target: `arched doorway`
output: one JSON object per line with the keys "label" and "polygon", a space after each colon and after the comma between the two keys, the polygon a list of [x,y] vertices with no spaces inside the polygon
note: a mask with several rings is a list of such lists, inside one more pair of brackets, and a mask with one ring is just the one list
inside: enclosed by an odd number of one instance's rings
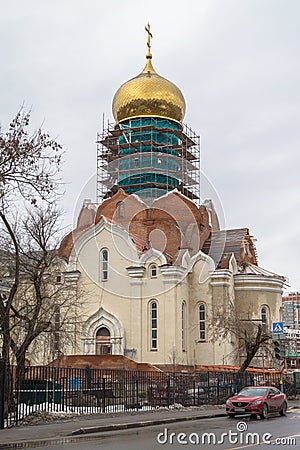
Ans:
{"label": "arched doorway", "polygon": [[[110,346],[109,354],[120,355],[124,354],[125,343],[124,330],[122,324],[118,318],[106,310],[101,306],[92,316],[88,318],[83,327],[82,333],[83,337],[82,342],[83,346],[82,347],[83,354],[89,354],[91,355],[100,354],[100,347],[97,352],[97,341],[99,348],[101,343],[102,344]],[[105,338],[106,342],[100,341],[101,334],[103,338]]]}
{"label": "arched doorway", "polygon": [[107,327],[102,327],[97,330],[96,335],[96,354],[99,355],[104,355],[111,354],[110,336],[110,332]]}

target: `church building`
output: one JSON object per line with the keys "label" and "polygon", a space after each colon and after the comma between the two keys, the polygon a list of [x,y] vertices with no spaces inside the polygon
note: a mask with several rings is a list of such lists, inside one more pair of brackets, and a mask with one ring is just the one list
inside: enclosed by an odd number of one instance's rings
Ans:
{"label": "church building", "polygon": [[243,358],[236,335],[230,334],[222,341],[217,338],[218,330],[214,329],[214,317],[221,311],[228,311],[229,306],[244,321],[259,321],[267,333],[272,322],[280,320],[282,288],[286,279],[258,266],[257,255],[253,237],[247,228],[225,230],[220,228],[218,217],[211,200],[200,203],[200,137],[183,123],[185,112],[185,100],[183,94],[175,84],[158,74],[153,66],[150,43],[151,34],[148,26],[148,49],[145,66],[140,74],[126,82],[117,90],[112,103],[114,121],[98,135],[97,163],[98,183],[98,202],[85,201],[79,215],[76,228],[63,239],[59,251],[64,267],[64,277],[76,284],[81,296],[82,309],[79,314],[82,323],[77,331],[76,344],[68,349],[68,355],[123,355],[140,363],[194,365],[239,364]]}

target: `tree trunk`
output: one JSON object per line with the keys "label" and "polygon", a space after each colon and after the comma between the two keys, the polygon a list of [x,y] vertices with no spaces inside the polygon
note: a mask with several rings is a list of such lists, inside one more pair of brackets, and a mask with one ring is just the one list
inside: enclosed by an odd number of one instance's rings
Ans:
{"label": "tree trunk", "polygon": [[16,353],[16,359],[18,372],[24,372],[25,367],[25,363],[26,357],[25,359],[26,351],[23,351],[23,348],[21,351]]}
{"label": "tree trunk", "polygon": [[13,390],[12,381],[12,376],[10,368],[10,365],[5,362],[2,358],[0,361],[0,368],[1,380],[0,387],[1,391],[0,394],[0,425],[1,429],[4,425],[4,419],[8,419],[9,413],[14,413],[15,406]]}
{"label": "tree trunk", "polygon": [[14,248],[15,252],[14,265],[14,282],[10,290],[8,298],[5,306],[1,298],[0,314],[3,316],[1,320],[1,325],[3,341],[2,348],[2,358],[4,362],[8,365],[10,364],[10,339],[11,335],[10,324],[10,312],[14,299],[16,293],[19,285],[20,271],[20,259],[19,248],[17,240],[14,232],[4,213],[0,210],[0,217],[13,243]]}
{"label": "tree trunk", "polygon": [[239,373],[244,373],[249,366],[252,360],[255,355],[256,351],[253,354],[253,351],[249,353],[248,352],[246,358],[242,364],[238,372]]}
{"label": "tree trunk", "polygon": [[9,366],[10,362],[10,331],[9,320],[9,316],[6,310],[3,317],[2,316],[1,324],[2,344],[2,359],[3,363]]}

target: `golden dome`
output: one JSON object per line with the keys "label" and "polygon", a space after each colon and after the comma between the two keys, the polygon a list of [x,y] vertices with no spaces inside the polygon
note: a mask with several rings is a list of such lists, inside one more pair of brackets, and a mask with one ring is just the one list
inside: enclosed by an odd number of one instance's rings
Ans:
{"label": "golden dome", "polygon": [[151,60],[152,56],[149,50],[147,57],[147,61],[144,70],[137,76],[124,83],[118,90],[114,97],[112,107],[114,117],[116,122],[135,117],[141,117],[145,116],[169,118],[178,122],[182,122],[185,114],[185,101],[181,92],[177,86],[168,80],[160,76],[153,67]]}

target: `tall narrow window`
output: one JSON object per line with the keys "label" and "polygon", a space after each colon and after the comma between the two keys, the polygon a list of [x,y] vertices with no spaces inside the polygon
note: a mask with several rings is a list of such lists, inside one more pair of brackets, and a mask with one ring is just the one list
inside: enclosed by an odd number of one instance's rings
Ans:
{"label": "tall narrow window", "polygon": [[206,320],[205,303],[204,305],[203,303],[199,305],[199,340],[203,341],[206,340]]}
{"label": "tall narrow window", "polygon": [[125,206],[123,202],[119,202],[117,207],[118,215],[119,218],[123,218],[125,213]]}
{"label": "tall narrow window", "polygon": [[54,324],[55,328],[54,335],[54,349],[55,353],[59,352],[60,348],[60,319],[60,306],[56,306],[55,308],[54,315]]}
{"label": "tall narrow window", "polygon": [[261,309],[261,315],[262,331],[265,335],[268,331],[268,310],[266,306],[263,306]]}
{"label": "tall narrow window", "polygon": [[182,303],[182,351],[186,351],[186,331],[187,326],[186,321],[186,303],[184,300]]}
{"label": "tall narrow window", "polygon": [[158,325],[157,321],[158,317],[158,313],[157,302],[153,300],[150,304],[150,327],[151,333],[150,340],[151,338],[150,345],[151,350],[157,350],[158,347],[157,342],[157,337]]}
{"label": "tall narrow window", "polygon": [[101,251],[100,263],[101,267],[101,281],[107,281],[108,279],[108,251],[109,250],[105,249]]}

